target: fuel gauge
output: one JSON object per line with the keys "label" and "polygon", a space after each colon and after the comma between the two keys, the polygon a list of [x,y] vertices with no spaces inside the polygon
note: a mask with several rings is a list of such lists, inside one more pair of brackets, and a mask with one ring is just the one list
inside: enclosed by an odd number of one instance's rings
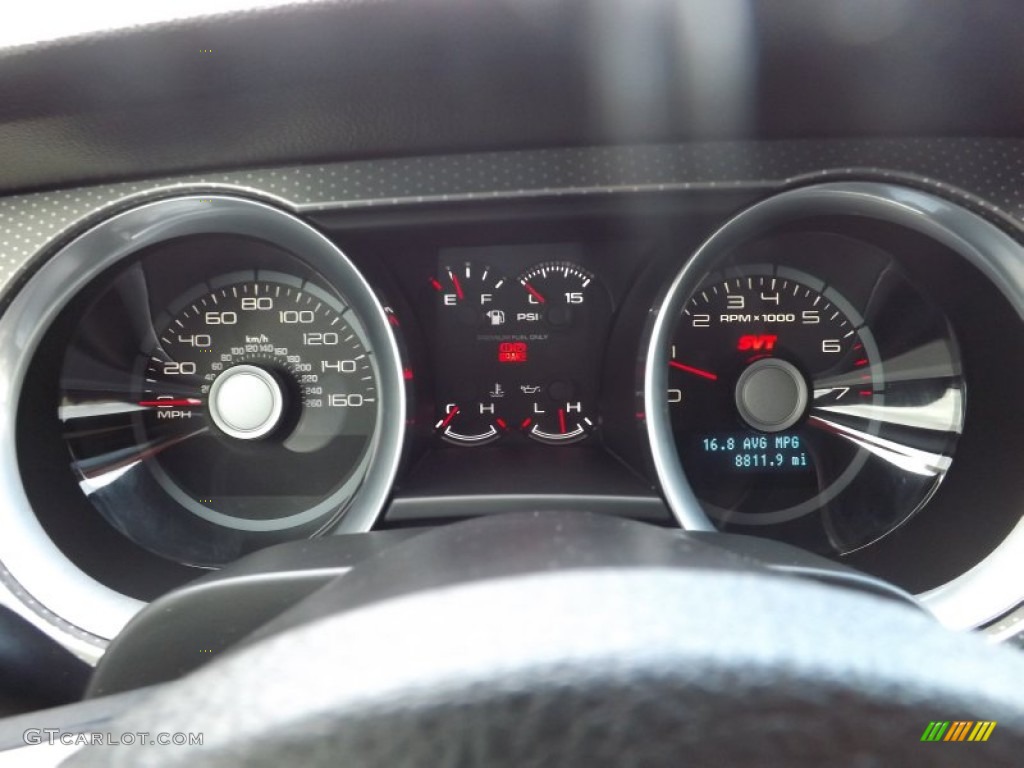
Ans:
{"label": "fuel gauge", "polygon": [[469,328],[480,326],[501,326],[507,322],[506,313],[501,301],[502,289],[509,284],[501,274],[487,265],[468,261],[462,264],[451,264],[443,266],[439,275],[430,277],[429,283],[437,295],[442,311],[456,320],[457,324]]}

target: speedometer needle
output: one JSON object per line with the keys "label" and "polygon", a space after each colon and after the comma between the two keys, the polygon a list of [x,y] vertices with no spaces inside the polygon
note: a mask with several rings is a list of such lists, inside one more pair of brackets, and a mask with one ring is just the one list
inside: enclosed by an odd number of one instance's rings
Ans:
{"label": "speedometer needle", "polygon": [[198,406],[202,405],[202,400],[194,398],[182,398],[180,399],[163,399],[143,401],[137,402],[140,407],[185,407]]}
{"label": "speedometer needle", "polygon": [[670,360],[669,365],[680,370],[717,382],[718,376],[715,374],[707,371],[683,364],[674,360]]}

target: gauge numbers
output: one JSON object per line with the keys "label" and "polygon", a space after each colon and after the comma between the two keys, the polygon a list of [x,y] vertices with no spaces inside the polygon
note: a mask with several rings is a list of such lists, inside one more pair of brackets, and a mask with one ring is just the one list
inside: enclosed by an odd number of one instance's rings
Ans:
{"label": "gauge numbers", "polygon": [[610,299],[591,273],[573,262],[555,260],[539,263],[511,279],[489,265],[472,261],[444,264],[430,281],[439,320],[438,366],[440,404],[434,430],[446,441],[463,446],[483,445],[517,433],[542,444],[563,445],[586,439],[598,423],[594,409],[600,334],[611,318]]}
{"label": "gauge numbers", "polygon": [[[828,548],[842,552],[857,549],[892,528],[892,513],[872,489],[890,486],[915,499],[911,513],[949,468],[948,446],[957,433],[962,415],[960,384],[947,342],[937,340],[886,358],[867,322],[839,291],[811,275],[784,267],[748,266],[729,275],[709,278],[686,302],[670,344],[667,401],[677,450],[689,481],[709,516],[722,526],[802,526],[800,536],[812,536],[802,518],[820,513]],[[922,418],[920,404],[938,398]]]}

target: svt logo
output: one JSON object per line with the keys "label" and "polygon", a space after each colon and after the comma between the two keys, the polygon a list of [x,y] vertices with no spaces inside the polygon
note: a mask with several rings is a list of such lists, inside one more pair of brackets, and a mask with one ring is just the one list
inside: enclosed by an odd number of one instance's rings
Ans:
{"label": "svt logo", "polygon": [[770,352],[774,350],[778,336],[773,334],[763,334],[759,335],[751,334],[740,336],[737,346],[738,351],[761,351]]}

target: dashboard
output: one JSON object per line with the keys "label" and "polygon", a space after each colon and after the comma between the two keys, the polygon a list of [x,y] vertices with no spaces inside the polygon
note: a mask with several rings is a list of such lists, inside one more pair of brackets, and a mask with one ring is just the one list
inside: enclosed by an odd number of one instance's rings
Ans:
{"label": "dashboard", "polygon": [[[865,170],[825,173],[814,156],[823,145],[737,145],[728,149],[772,158],[802,148],[804,172],[775,180],[643,181],[654,160],[703,151],[698,146],[591,150],[590,163],[629,160],[630,181],[572,190],[552,187],[547,172],[526,186],[523,169],[585,157],[579,150],[406,161],[400,180],[423,175],[416,166],[520,168],[518,188],[457,194],[441,172],[434,195],[336,201],[321,180],[365,177],[380,165],[370,162],[93,188],[82,197],[108,200],[69,208],[59,235],[12,278],[0,334],[7,356],[6,485],[16,524],[1,553],[8,577],[100,649],[146,601],[274,543],[392,528],[416,528],[513,510],[596,510],[662,525],[775,539],[877,575],[921,596],[950,625],[981,626],[1015,604],[1019,582],[1006,579],[1020,516],[1018,472],[1011,444],[1022,417],[1006,407],[1024,373],[999,330],[1019,325],[1019,257],[1012,218],[966,189],[871,161],[894,152],[891,142],[855,144]],[[8,202],[53,211],[78,195],[42,193]],[[979,599],[978,572],[999,586]],[[927,161],[934,142],[905,142]],[[38,567],[40,560],[61,564],[62,578]]]}
{"label": "dashboard", "polygon": [[[899,126],[841,110],[801,111],[794,66],[765,67],[753,135],[735,135],[724,93],[695,84],[681,104],[618,84],[597,100],[617,129],[614,142],[568,119],[601,110],[579,106],[576,45],[608,28],[573,29],[564,50],[538,31],[563,27],[536,8],[491,51],[466,42],[465,57],[497,74],[463,122],[449,115],[480,84],[439,52],[464,30],[427,19],[425,51],[450,78],[427,110],[404,62],[362,47],[351,31],[318,34],[312,9],[309,51],[271,67],[245,43],[272,39],[258,34],[222,38],[238,68],[210,75],[200,67],[168,86],[181,102],[204,105],[202,131],[123,72],[95,82],[95,102],[115,115],[121,98],[144,99],[125,134],[152,136],[153,155],[130,150],[96,162],[119,129],[82,118],[71,133],[89,146],[64,167],[48,155],[34,165],[6,156],[0,176],[0,571],[4,602],[91,665],[149,602],[278,545],[385,531],[411,534],[465,519],[514,512],[592,511],[662,527],[774,540],[860,570],[914,594],[944,624],[1020,645],[1023,635],[1024,488],[1016,439],[1023,431],[1021,325],[1024,314],[1024,142],[1003,107],[970,102],[970,79],[946,78],[967,107],[939,131],[930,101]],[[524,86],[513,63],[523,27],[540,36],[535,69],[551,73]],[[368,61],[349,81],[333,68],[340,39]],[[260,80],[262,97],[240,107],[233,86],[240,71]],[[325,52],[326,69],[290,91],[288,78]],[[785,32],[765,21],[764,52],[784,48]],[[490,30],[507,20],[495,11],[479,23]],[[15,139],[35,117],[9,120]],[[231,109],[213,110],[221,88]],[[997,129],[971,123],[982,111]],[[631,107],[653,122],[630,123]]]}

